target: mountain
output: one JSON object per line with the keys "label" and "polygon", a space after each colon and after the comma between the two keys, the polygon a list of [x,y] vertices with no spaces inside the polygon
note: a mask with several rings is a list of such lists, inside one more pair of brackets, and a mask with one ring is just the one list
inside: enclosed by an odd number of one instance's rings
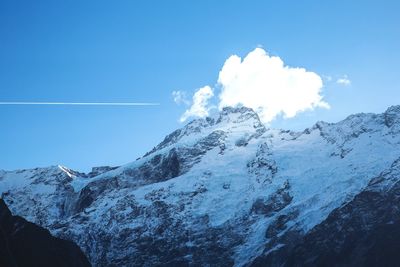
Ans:
{"label": "mountain", "polygon": [[192,121],[169,135],[160,143],[138,160],[116,168],[106,167],[96,168],[89,174],[80,173],[61,166],[23,170],[0,172],[0,192],[12,211],[47,229],[57,237],[72,240],[80,246],[94,266],[349,266],[378,266],[380,262],[391,264],[399,260],[395,253],[400,247],[397,237],[400,233],[397,196],[400,166],[400,106],[393,106],[382,114],[355,114],[338,123],[319,122],[302,132],[268,129],[262,124],[254,111],[245,107],[225,108],[216,116]]}
{"label": "mountain", "polygon": [[87,267],[91,266],[86,257],[76,244],[70,241],[59,239],[54,237],[46,230],[17,216],[13,216],[4,201],[0,198],[0,266],[11,267],[27,267],[32,266],[51,267],[55,266],[66,267]]}

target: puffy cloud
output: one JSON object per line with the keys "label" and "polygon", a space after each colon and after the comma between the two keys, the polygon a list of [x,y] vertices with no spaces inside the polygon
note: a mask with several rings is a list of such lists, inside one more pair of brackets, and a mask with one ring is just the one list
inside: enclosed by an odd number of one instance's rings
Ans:
{"label": "puffy cloud", "polygon": [[347,86],[351,84],[351,82],[347,75],[345,75],[341,78],[337,79],[336,83],[342,85]]}
{"label": "puffy cloud", "polygon": [[[257,112],[264,123],[268,123],[281,114],[286,118],[294,117],[300,112],[317,108],[321,108],[330,109],[329,104],[323,100],[321,93],[323,82],[320,76],[315,73],[302,68],[286,66],[282,60],[278,57],[268,55],[266,51],[259,47],[248,54],[243,60],[238,55],[233,55],[227,59],[219,73],[217,87],[220,91],[218,98],[219,102],[217,106],[221,109],[226,106],[232,106],[243,105],[252,108]],[[194,94],[192,106],[183,114],[180,120],[183,122],[190,117],[204,117],[208,115],[211,108],[208,100],[214,96],[213,91],[209,86],[202,87]],[[181,101],[181,95],[177,91],[173,93],[177,103]],[[327,76],[326,80],[331,80],[331,76]]]}
{"label": "puffy cloud", "polygon": [[179,105],[182,104],[189,105],[190,103],[187,99],[185,91],[181,91],[177,90],[179,91],[173,91],[172,94],[173,98],[175,103]]}
{"label": "puffy cloud", "polygon": [[189,109],[188,108],[182,116],[181,115],[180,121],[183,122],[189,118],[190,117],[204,117],[208,116],[210,108],[208,104],[209,99],[213,97],[214,95],[213,91],[210,86],[205,86],[197,90],[193,96],[193,100],[192,105]]}
{"label": "puffy cloud", "polygon": [[287,118],[293,117],[300,112],[307,110],[312,110],[317,107],[325,108],[329,108],[329,104],[323,100],[321,93],[323,83],[320,76],[303,68],[297,68],[285,66],[283,61],[277,56],[270,56],[261,48],[256,48],[243,59],[235,55],[228,58],[225,63],[219,74],[218,82],[221,87],[221,92],[219,95],[219,108],[226,106],[235,106],[239,104],[252,108],[257,111],[263,122],[268,123],[281,113]]}

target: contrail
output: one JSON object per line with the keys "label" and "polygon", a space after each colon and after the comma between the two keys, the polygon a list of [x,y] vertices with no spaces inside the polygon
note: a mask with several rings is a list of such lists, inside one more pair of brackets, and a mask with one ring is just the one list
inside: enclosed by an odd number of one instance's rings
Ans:
{"label": "contrail", "polygon": [[147,102],[0,102],[0,105],[66,105],[95,106],[156,106],[160,105],[159,103]]}

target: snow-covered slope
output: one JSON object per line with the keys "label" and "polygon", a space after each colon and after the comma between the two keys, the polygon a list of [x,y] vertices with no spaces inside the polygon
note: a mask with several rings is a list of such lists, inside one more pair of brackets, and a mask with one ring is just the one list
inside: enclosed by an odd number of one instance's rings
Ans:
{"label": "snow-covered slope", "polygon": [[[74,240],[81,246],[95,266],[192,265],[242,266],[282,249],[297,240],[326,219],[333,210],[349,202],[367,187],[370,181],[391,168],[393,163],[400,158],[400,106],[394,106],[382,114],[355,114],[336,124],[320,122],[302,132],[267,129],[252,110],[244,107],[226,108],[216,117],[196,120],[167,136],[165,140],[140,159],[117,168],[99,168],[88,174],[78,173],[61,166],[41,169],[0,172],[0,192],[14,213],[23,216],[48,229],[57,236]],[[382,181],[382,190],[399,179]]]}

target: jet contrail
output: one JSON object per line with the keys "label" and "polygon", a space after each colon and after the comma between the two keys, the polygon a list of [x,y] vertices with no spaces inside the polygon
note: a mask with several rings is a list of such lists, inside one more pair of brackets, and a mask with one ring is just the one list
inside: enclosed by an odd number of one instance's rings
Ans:
{"label": "jet contrail", "polygon": [[159,103],[145,102],[0,102],[0,105],[75,105],[86,106],[84,105],[93,106],[156,106],[160,105]]}

